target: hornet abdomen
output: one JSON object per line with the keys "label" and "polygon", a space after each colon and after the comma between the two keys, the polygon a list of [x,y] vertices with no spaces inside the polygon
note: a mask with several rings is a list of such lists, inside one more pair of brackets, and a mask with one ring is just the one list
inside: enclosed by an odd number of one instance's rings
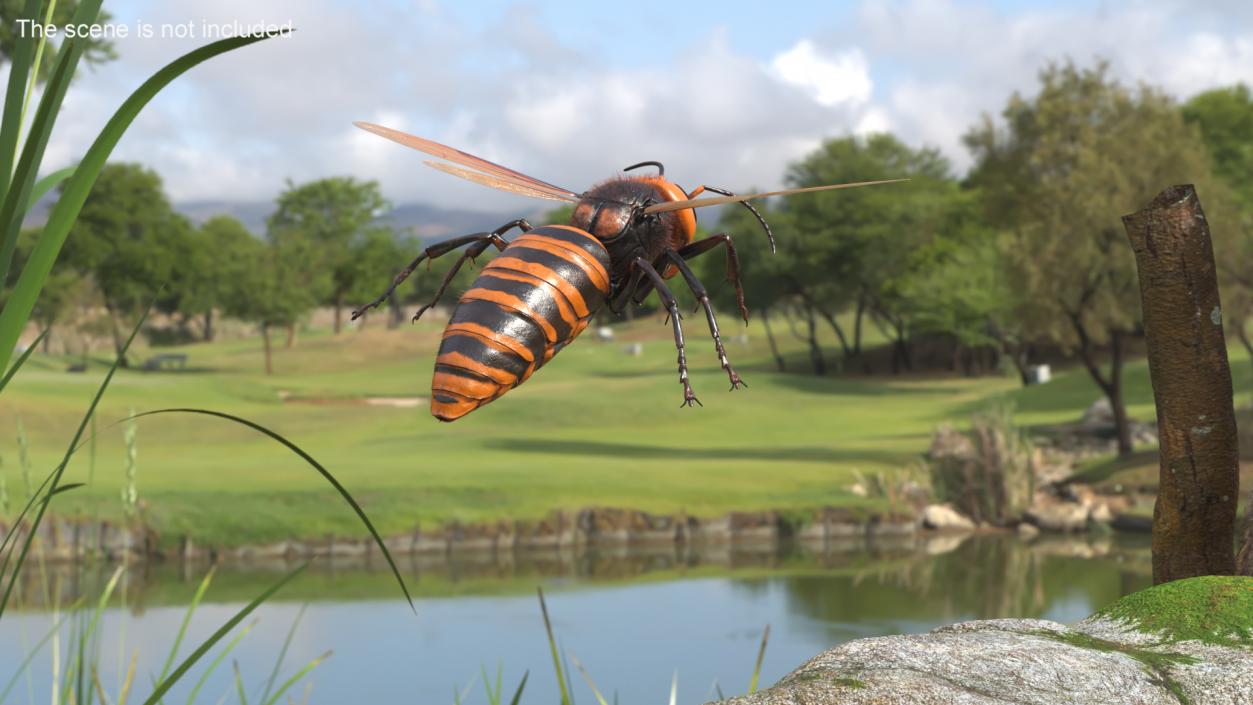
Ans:
{"label": "hornet abdomen", "polygon": [[609,254],[601,243],[587,232],[567,225],[536,227],[512,242],[482,270],[468,291],[462,295],[445,330],[437,357],[432,384],[431,413],[441,421],[452,421],[501,396],[522,383],[586,328],[609,294]]}

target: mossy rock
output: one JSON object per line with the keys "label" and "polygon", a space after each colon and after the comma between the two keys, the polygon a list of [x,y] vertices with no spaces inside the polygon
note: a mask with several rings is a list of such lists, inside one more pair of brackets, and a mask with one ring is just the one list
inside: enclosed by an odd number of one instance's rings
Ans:
{"label": "mossy rock", "polygon": [[1145,705],[1253,705],[1253,578],[1212,576],[1172,582],[1126,596],[1072,627],[1043,620],[1009,619],[962,622],[925,633],[853,640],[819,654],[770,688],[722,703],[726,705],[1001,705],[1012,703],[1039,705],[1107,705],[1126,703]]}
{"label": "mossy rock", "polygon": [[1203,576],[1161,584],[1126,596],[1094,614],[1092,618],[1124,623],[1137,631],[1158,637],[1164,642],[1198,641],[1213,645],[1253,647],[1253,577],[1227,576]]}

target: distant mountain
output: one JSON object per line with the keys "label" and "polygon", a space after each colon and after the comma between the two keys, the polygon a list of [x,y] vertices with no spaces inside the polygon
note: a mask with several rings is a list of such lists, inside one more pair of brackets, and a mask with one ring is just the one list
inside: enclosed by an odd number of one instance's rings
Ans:
{"label": "distant mountain", "polygon": [[[460,234],[489,230],[518,217],[524,217],[536,220],[541,219],[545,209],[529,212],[487,212],[462,209],[448,209],[421,204],[402,204],[381,219],[399,229],[409,229],[425,240],[438,240]],[[212,216],[224,214],[235,217],[257,235],[264,233],[266,220],[275,207],[272,201],[191,201],[173,204],[177,210],[199,225]],[[49,194],[32,208],[24,222],[25,226],[38,226],[46,222],[50,210],[55,201],[55,194]]]}
{"label": "distant mountain", "polygon": [[[498,213],[458,209],[447,209],[421,204],[402,204],[383,216],[381,220],[400,229],[412,229],[420,238],[439,240],[450,236],[490,229],[519,216],[516,212]],[[201,223],[214,215],[227,214],[237,218],[256,234],[264,233],[267,217],[273,212],[274,204],[269,201],[246,202],[208,201],[176,203],[175,207],[194,222]],[[522,217],[534,217],[536,213],[525,213]]]}

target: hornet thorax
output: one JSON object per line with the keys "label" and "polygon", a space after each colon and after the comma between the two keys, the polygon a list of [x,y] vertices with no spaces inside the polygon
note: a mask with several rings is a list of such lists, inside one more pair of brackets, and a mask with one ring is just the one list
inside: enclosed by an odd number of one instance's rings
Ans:
{"label": "hornet thorax", "polygon": [[611,286],[616,291],[626,280],[633,260],[638,256],[652,263],[669,247],[677,250],[690,242],[695,234],[695,216],[691,209],[645,215],[644,209],[657,203],[686,199],[686,195],[678,186],[659,177],[615,178],[598,185],[586,192],[575,206],[571,225],[591,234],[603,243],[611,257]]}

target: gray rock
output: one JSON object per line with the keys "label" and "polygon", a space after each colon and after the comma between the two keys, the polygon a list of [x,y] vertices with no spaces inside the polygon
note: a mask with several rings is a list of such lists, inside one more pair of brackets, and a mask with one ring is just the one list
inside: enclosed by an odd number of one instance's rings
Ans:
{"label": "gray rock", "polygon": [[957,530],[970,531],[976,528],[974,522],[949,505],[932,504],[925,507],[922,513],[922,520],[923,526],[930,529],[947,530]]}
{"label": "gray rock", "polygon": [[1029,508],[1024,514],[1024,519],[1043,531],[1064,532],[1077,532],[1086,530],[1089,514],[1089,508],[1079,503],[1051,501],[1047,502],[1038,502]]}
{"label": "gray rock", "polygon": [[1080,422],[1082,428],[1092,431],[1112,429],[1115,423],[1113,411],[1109,399],[1103,396],[1094,401],[1085,411]]}
{"label": "gray rock", "polygon": [[1017,525],[1016,530],[1018,536],[1025,540],[1030,540],[1040,535],[1040,530],[1034,525],[1026,522],[1022,522]]}
{"label": "gray rock", "polygon": [[728,701],[737,705],[1113,705],[1123,703],[1141,705],[1253,705],[1253,648],[1212,645],[1194,641],[1167,643],[1107,620],[1091,617],[1072,628],[1044,620],[1006,619],[960,623],[922,634],[855,640],[820,654],[765,691]]}

